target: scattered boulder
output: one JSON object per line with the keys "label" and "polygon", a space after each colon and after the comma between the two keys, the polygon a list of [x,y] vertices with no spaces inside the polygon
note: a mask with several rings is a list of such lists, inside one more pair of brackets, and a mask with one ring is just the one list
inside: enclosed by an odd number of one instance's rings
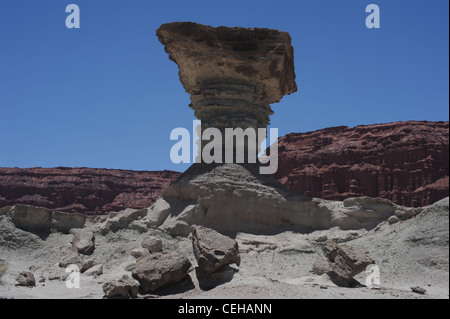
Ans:
{"label": "scattered boulder", "polygon": [[68,278],[65,276],[69,274],[70,273],[66,273],[64,270],[60,269],[58,270],[51,270],[47,272],[46,271],[45,277],[46,275],[47,280],[52,281],[60,281],[65,280],[62,278]]}
{"label": "scattered boulder", "polygon": [[120,297],[124,298],[131,297],[137,297],[139,289],[139,284],[135,279],[130,278],[126,275],[123,275],[122,278],[105,283],[102,288],[105,294],[105,296],[109,298],[114,297]]}
{"label": "scattered boulder", "polygon": [[158,252],[148,256],[142,257],[137,260],[135,269],[132,272],[132,276],[139,281],[141,288],[145,291],[154,291],[161,287],[171,284],[177,283],[186,277],[191,266],[190,261],[184,256],[174,252]]}
{"label": "scattered boulder", "polygon": [[417,286],[415,287],[411,287],[411,289],[414,293],[421,294],[422,294],[422,295],[426,293],[426,290],[423,288]]}
{"label": "scattered boulder", "polygon": [[173,200],[172,201],[168,198],[163,197],[165,196],[160,196],[155,202],[149,209],[146,218],[148,228],[149,227],[159,227],[166,220],[170,213]]}
{"label": "scattered boulder", "polygon": [[95,261],[91,259],[90,259],[83,261],[83,262],[80,268],[80,272],[83,273],[95,265]]}
{"label": "scattered boulder", "polygon": [[50,210],[50,209],[28,205],[16,204],[7,211],[7,213],[11,218],[15,226],[23,230],[39,234],[44,233],[48,233],[52,228],[59,232],[68,233],[71,228],[83,228],[86,220],[86,215],[79,213],[68,213]]}
{"label": "scattered boulder", "polygon": [[315,241],[318,242],[326,242],[328,239],[329,238],[325,235],[321,235],[323,236],[319,236],[318,239],[317,237]]}
{"label": "scattered boulder", "polygon": [[36,284],[35,278],[33,274],[33,273],[27,271],[23,271],[16,277],[17,285],[21,286],[34,287]]}
{"label": "scattered boulder", "polygon": [[59,267],[65,268],[68,266],[73,264],[76,265],[81,268],[83,264],[83,261],[80,255],[77,254],[79,253],[73,252],[69,253],[69,254],[62,257],[59,263]]}
{"label": "scattered boulder", "polygon": [[151,237],[146,237],[142,242],[142,247],[148,249],[149,252],[152,253],[158,252],[162,251],[162,242],[160,239],[153,236],[149,236]]}
{"label": "scattered boulder", "polygon": [[311,272],[315,274],[320,276],[327,273],[331,270],[330,266],[327,260],[322,258],[321,259],[317,259],[313,264]]}
{"label": "scattered boulder", "polygon": [[27,205],[16,204],[8,212],[15,226],[23,230],[35,233],[48,233],[52,226],[52,211],[48,209],[44,208]]}
{"label": "scattered boulder", "polygon": [[93,232],[83,229],[71,229],[70,231],[74,236],[74,238],[72,244],[72,250],[79,253],[84,255],[88,255],[92,254],[95,248],[95,237],[93,233]]}
{"label": "scattered boulder", "polygon": [[150,255],[149,254],[149,250],[144,248],[136,248],[131,251],[131,256],[133,256],[135,258],[139,258]]}
{"label": "scattered boulder", "polygon": [[194,254],[197,260],[200,269],[206,272],[212,273],[216,271],[220,268],[226,265],[233,264],[240,265],[240,259],[238,243],[234,240],[215,231],[209,228],[198,226],[194,226],[192,229],[192,239]]}
{"label": "scattered boulder", "polygon": [[128,264],[123,268],[127,271],[133,271],[135,268],[136,264],[134,263],[129,263],[131,264]]}
{"label": "scattered boulder", "polygon": [[84,272],[86,273],[85,274],[89,276],[98,276],[103,274],[103,266],[102,264],[98,264],[93,266]]}
{"label": "scattered boulder", "polygon": [[166,231],[173,237],[188,237],[191,232],[191,227],[186,221],[175,219],[177,218],[168,218],[160,228]]}
{"label": "scattered boulder", "polygon": [[388,220],[389,224],[394,224],[399,222],[401,220],[396,216],[395,215],[391,216]]}
{"label": "scattered boulder", "polygon": [[374,264],[375,262],[363,252],[357,248],[345,245],[339,245],[335,243],[331,243],[324,246],[323,249],[325,256],[328,260],[332,271],[337,277],[345,280],[349,280],[358,274],[366,270],[366,267],[371,264]]}
{"label": "scattered boulder", "polygon": [[143,217],[147,214],[147,209],[135,210],[137,209],[125,209],[125,210],[118,212],[116,216],[112,218],[110,218],[108,222],[109,224],[109,228],[114,232],[115,232],[121,229],[127,228],[130,223]]}

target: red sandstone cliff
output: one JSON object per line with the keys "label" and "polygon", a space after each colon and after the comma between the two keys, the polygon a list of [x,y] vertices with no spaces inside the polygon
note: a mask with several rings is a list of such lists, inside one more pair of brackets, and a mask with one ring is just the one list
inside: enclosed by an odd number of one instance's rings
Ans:
{"label": "red sandstone cliff", "polygon": [[306,133],[291,133],[279,139],[279,167],[276,176],[287,188],[308,196],[340,200],[350,197],[363,195],[386,198],[404,206],[425,206],[445,197],[449,196],[449,122],[424,122],[409,121],[385,124],[350,127],[334,127]]}
{"label": "red sandstone cliff", "polygon": [[[365,195],[373,197],[384,197],[404,206],[425,206],[449,195],[449,122],[415,122],[411,121],[357,127],[353,128],[343,127],[328,128],[312,132],[289,134],[279,139],[279,167],[276,177],[288,188],[308,196],[341,200],[348,197]],[[91,214],[100,214],[130,208],[142,208],[149,207],[159,195],[164,187],[176,179],[181,173],[170,171],[157,171],[153,172],[81,168],[0,168],[0,207],[22,203],[70,212],[81,212]]]}
{"label": "red sandstone cliff", "polygon": [[25,169],[13,168],[0,168],[0,207],[11,205],[18,203],[34,205],[69,212],[80,212],[90,214],[102,214],[127,208],[142,208],[149,207],[161,193],[163,188],[176,179],[181,173],[170,171],[137,171],[83,168],[29,168]]}

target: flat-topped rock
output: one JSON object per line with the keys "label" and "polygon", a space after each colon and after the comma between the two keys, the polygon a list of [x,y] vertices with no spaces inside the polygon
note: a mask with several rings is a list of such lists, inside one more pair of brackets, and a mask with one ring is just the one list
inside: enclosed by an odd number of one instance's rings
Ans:
{"label": "flat-topped rock", "polygon": [[227,82],[258,83],[262,91],[259,97],[267,103],[278,103],[284,95],[295,92],[297,88],[295,81],[293,54],[290,35],[286,32],[264,28],[212,27],[190,22],[175,22],[162,25],[157,31],[158,39],[165,47],[170,59],[174,61],[179,67],[180,80],[187,93],[194,94],[210,83]]}

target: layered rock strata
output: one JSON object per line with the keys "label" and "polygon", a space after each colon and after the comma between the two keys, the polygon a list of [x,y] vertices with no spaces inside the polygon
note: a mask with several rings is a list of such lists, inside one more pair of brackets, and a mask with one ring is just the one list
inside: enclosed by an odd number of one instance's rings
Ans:
{"label": "layered rock strata", "polygon": [[95,214],[106,214],[112,211],[119,211],[129,208],[142,209],[150,206],[161,193],[163,188],[178,178],[180,173],[172,171],[141,171],[83,168],[71,168],[60,167],[56,168],[0,168],[0,208],[17,204],[24,204],[48,208],[65,212],[76,212],[90,215]]}
{"label": "layered rock strata", "polygon": [[400,205],[418,207],[429,205],[441,199],[449,196],[449,122],[408,121],[382,124],[358,126],[353,128],[345,127],[333,127],[305,133],[292,133],[280,138],[278,143],[279,167],[275,175],[286,188],[308,196],[336,200],[343,200],[350,197],[365,196],[386,198]]}
{"label": "layered rock strata", "polygon": [[180,80],[187,93],[191,94],[191,102],[190,106],[195,112],[195,116],[202,121],[202,132],[208,128],[217,128],[224,136],[225,128],[254,128],[256,133],[258,128],[265,128],[269,123],[269,115],[274,114],[269,104],[279,102],[284,95],[294,93],[297,89],[295,78],[291,39],[288,33],[275,30],[253,28],[255,29],[221,27],[215,28],[189,22],[176,22],[162,25],[157,31],[158,39],[165,47],[170,59],[178,65]]}

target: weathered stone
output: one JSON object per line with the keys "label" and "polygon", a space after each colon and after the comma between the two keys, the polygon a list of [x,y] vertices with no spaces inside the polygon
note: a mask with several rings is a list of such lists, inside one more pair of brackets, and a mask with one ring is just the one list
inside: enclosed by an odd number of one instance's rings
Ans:
{"label": "weathered stone", "polygon": [[69,233],[70,229],[75,228],[83,228],[86,220],[86,215],[78,213],[68,213],[56,211],[53,211],[52,216],[52,225],[57,231],[65,233]]}
{"label": "weathered stone", "polygon": [[85,271],[85,274],[89,276],[98,276],[103,274],[103,265],[101,264],[97,264]]}
{"label": "weathered stone", "polygon": [[136,297],[138,293],[139,289],[139,284],[135,279],[130,278],[126,275],[123,275],[122,278],[105,283],[102,288],[105,294],[108,298],[115,297],[120,297],[124,298],[131,297]]}
{"label": "weathered stone", "polygon": [[171,203],[170,199],[168,199],[162,196],[160,196],[156,201],[148,210],[147,216],[144,219],[146,220],[148,228],[149,227],[157,227],[163,224],[163,223],[169,215],[170,213],[171,207]]}
{"label": "weathered stone", "polygon": [[329,272],[331,269],[329,264],[327,260],[325,259],[317,259],[313,264],[311,272],[319,276]]}
{"label": "weathered stone", "polygon": [[21,286],[34,287],[36,284],[35,278],[33,274],[33,273],[27,271],[23,271],[16,277],[17,285]]}
{"label": "weathered stone", "polygon": [[423,288],[417,286],[415,287],[411,287],[411,290],[416,293],[418,294],[422,294],[422,295],[426,293],[426,290]]}
{"label": "weathered stone", "polygon": [[84,261],[83,261],[81,266],[80,268],[80,272],[83,273],[87,270],[94,266],[95,265],[95,261],[93,259],[89,259]]}
{"label": "weathered stone", "polygon": [[163,230],[167,231],[171,236],[175,237],[179,236],[180,237],[188,237],[191,231],[191,227],[188,223],[183,220],[179,220],[175,218],[168,218],[163,224],[160,228]]}
{"label": "weathered stone", "polygon": [[9,211],[9,215],[10,215],[15,226],[21,229],[32,232],[37,233],[45,233],[49,232],[52,226],[52,211],[46,208],[38,207],[27,205],[15,204]]}
{"label": "weathered stone", "polygon": [[162,25],[157,31],[158,38],[165,47],[170,59],[177,63],[180,70],[179,74],[181,82],[188,93],[194,94],[202,89],[204,84],[209,83],[213,80],[226,78],[242,83],[260,83],[262,86],[259,98],[264,100],[268,103],[278,102],[285,95],[296,91],[293,57],[293,49],[291,45],[291,39],[288,33],[275,30],[254,28],[250,29],[222,27],[215,28],[191,22],[175,22]]}
{"label": "weathered stone", "polygon": [[135,258],[140,258],[146,256],[148,256],[150,252],[149,251],[148,249],[142,248],[136,248],[132,250],[130,254]]}
{"label": "weathered stone", "polygon": [[137,279],[144,291],[154,291],[161,287],[179,282],[187,275],[191,265],[190,261],[186,257],[174,252],[158,252],[145,257],[139,258],[136,263],[136,267],[132,272],[133,278]]}
{"label": "weathered stone", "polygon": [[187,93],[191,94],[191,102],[190,106],[195,112],[195,116],[202,121],[201,131],[211,127],[224,132],[226,128],[251,128],[255,129],[264,128],[269,124],[269,115],[274,114],[269,104],[279,102],[284,95],[295,92],[297,88],[295,80],[292,43],[288,33],[275,30],[255,28],[251,29],[220,27],[216,28],[189,22],[176,22],[162,25],[157,31],[158,39],[165,47],[170,59],[178,64],[180,80]]}
{"label": "weathered stone", "polygon": [[129,264],[128,264],[123,268],[127,271],[133,271],[135,269],[136,265],[135,263],[131,263]]}
{"label": "weathered stone", "polygon": [[73,264],[76,265],[81,268],[83,264],[83,261],[80,255],[76,252],[72,251],[71,253],[62,257],[59,263],[59,267],[63,267],[64,268],[68,266]]}
{"label": "weathered stone", "polygon": [[341,278],[346,279],[351,279],[358,274],[366,270],[366,267],[371,264],[374,264],[375,262],[363,252],[357,248],[345,245],[340,245],[333,243],[331,243],[324,246],[323,249],[326,258],[329,260],[331,269],[335,274]]}
{"label": "weathered stone", "polygon": [[388,220],[389,224],[394,224],[399,222],[400,220],[397,216],[393,215],[395,216],[391,216]]}
{"label": "weathered stone", "polygon": [[340,246],[338,244],[331,242],[322,247],[322,250],[325,256],[330,262],[334,262],[338,251]]}
{"label": "weathered stone", "polygon": [[128,228],[131,229],[138,231],[140,233],[144,233],[148,230],[148,226],[146,222],[142,220],[134,220],[136,221],[132,221],[129,225]]}
{"label": "weathered stone", "polygon": [[141,247],[148,249],[149,252],[152,253],[158,252],[162,251],[162,242],[160,239],[153,236],[149,236],[149,237],[144,238],[141,245],[143,246]]}
{"label": "weathered stone", "polygon": [[50,210],[46,208],[20,204],[16,204],[8,210],[8,213],[11,217],[13,222],[18,228],[35,233],[48,233],[52,228],[59,232],[68,233],[71,228],[81,228],[85,225],[86,216],[78,213],[68,213]]}
{"label": "weathered stone", "polygon": [[70,231],[74,236],[72,243],[72,250],[81,254],[88,255],[92,254],[94,252],[95,246],[95,238],[94,234],[90,231],[83,229],[71,229]]}
{"label": "weathered stone", "polygon": [[194,254],[197,260],[199,266],[203,271],[211,273],[216,271],[226,265],[233,264],[240,265],[240,259],[238,243],[236,241],[213,230],[202,226],[194,226],[192,229],[192,239]]}
{"label": "weathered stone", "polygon": [[143,217],[147,214],[147,209],[135,210],[137,209],[124,209],[126,210],[120,212],[114,217],[109,219],[108,223],[110,228],[113,232],[115,232],[121,229],[127,228],[130,223]]}
{"label": "weathered stone", "polygon": [[318,237],[314,240],[317,242],[326,242],[328,239],[329,238],[325,235],[323,235]]}

